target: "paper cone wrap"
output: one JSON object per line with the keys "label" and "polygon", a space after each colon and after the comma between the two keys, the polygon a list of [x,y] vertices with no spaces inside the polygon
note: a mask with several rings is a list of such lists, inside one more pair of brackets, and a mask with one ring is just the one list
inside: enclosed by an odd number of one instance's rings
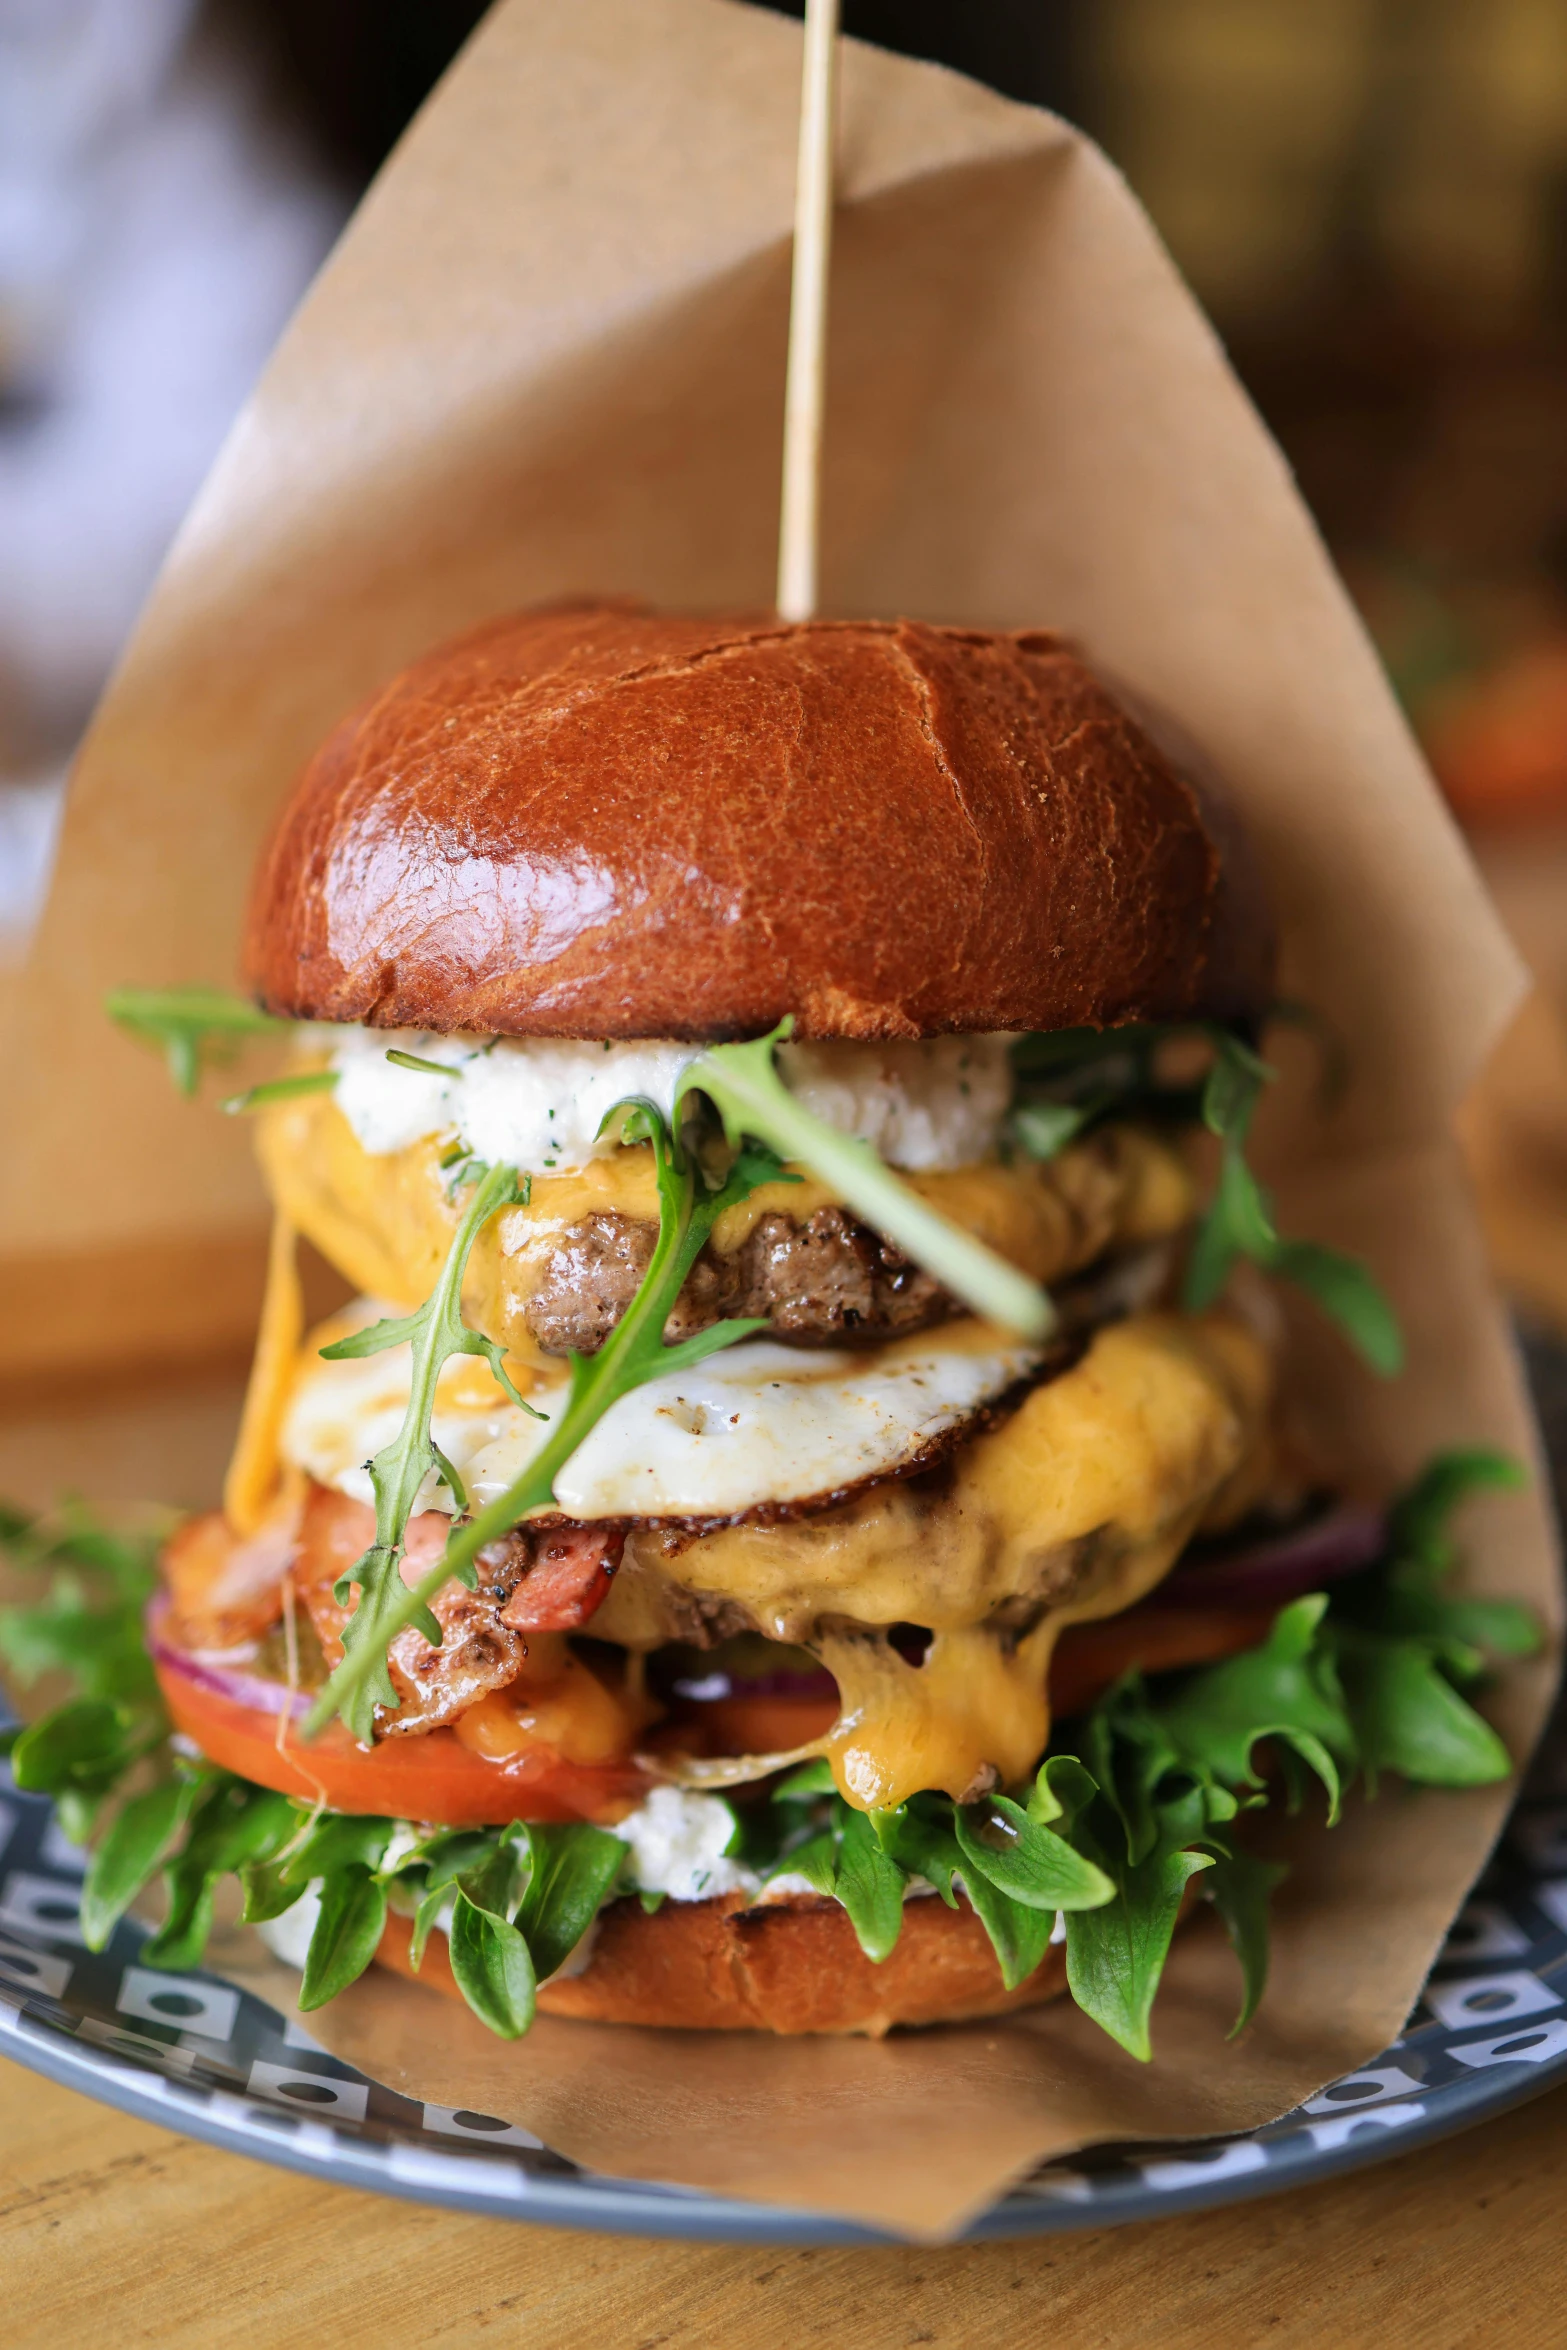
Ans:
{"label": "paper cone wrap", "polygon": [[[774,566],[800,31],[729,0],[502,0],[406,136],[304,304],[194,506],[90,735],[75,778],[56,885],[28,967],[8,985],[12,1147],[0,1156],[0,1375],[46,1364],[74,1380],[74,1455],[93,1458],[95,1371],[241,1346],[259,1288],[263,1203],[242,1126],[174,1099],[158,1064],[108,1027],[100,1007],[109,987],[231,980],[249,871],[296,769],[345,709],[430,645],[503,610],[572,593],[630,593],[676,609],[765,607]],[[1137,700],[1171,720],[1245,811],[1283,927],[1285,988],[1336,1024],[1353,1058],[1350,1092],[1330,1121],[1315,1114],[1295,1055],[1260,1137],[1286,1226],[1367,1254],[1405,1316],[1412,1369],[1381,1387],[1308,1312],[1295,1317],[1304,1409],[1349,1474],[1385,1491],[1441,1443],[1494,1441],[1532,1460],[1534,1433],[1447,1135],[1453,1110],[1520,995],[1521,975],[1281,460],[1138,206],[1106,159],[1069,127],[940,70],[846,44],[824,495],[826,612],[1064,629]],[[1228,2044],[1238,1978],[1211,1921],[1180,1941],[1155,2016],[1155,2062],[1140,2068],[1065,2004],[994,2024],[861,2044],[655,2035],[551,2022],[511,2049],[417,1986],[375,1978],[309,2022],[325,2043],[412,2095],[506,2114],[590,2166],[789,2203],[931,2237],[954,2231],[1038,2160],[1099,2139],[1188,2136],[1255,2126],[1380,2049],[1398,2028],[1511,1799],[1500,1787],[1454,1796],[1388,1791],[1330,1835],[1306,1834],[1279,1911],[1274,1979],[1258,2024]],[[1471,1583],[1559,1615],[1551,1541],[1538,1491],[1474,1512]],[[166,1460],[188,1473],[188,1398],[143,1409],[134,1457],[152,1494]],[[1551,1671],[1509,1673],[1494,1713],[1520,1756],[1541,1726]]]}

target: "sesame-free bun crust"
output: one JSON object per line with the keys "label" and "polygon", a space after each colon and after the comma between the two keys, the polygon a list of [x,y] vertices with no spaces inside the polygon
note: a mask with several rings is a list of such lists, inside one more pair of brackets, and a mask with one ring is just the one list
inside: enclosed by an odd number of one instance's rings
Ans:
{"label": "sesame-free bun crust", "polygon": [[[846,1913],[834,1899],[803,1896],[751,1909],[734,1895],[704,1902],[667,1902],[650,1917],[635,1899],[622,1899],[603,1911],[584,1971],[548,1982],[537,1995],[541,2012],[591,2021],[709,2030],[754,2029],[784,2034],[853,2033],[880,2036],[896,2025],[927,2025],[992,2015],[1049,1999],[1065,1987],[1064,1949],[1054,1945],[1033,1975],[1009,1993],[983,1926],[965,1901],[955,1911],[929,1896],[906,1903],[901,1937],[887,1960],[875,1965],[862,1953]],[[444,1935],[434,1934],[427,1945],[418,1981],[458,1998]],[[410,1922],[394,1913],[388,1919],[377,1961],[412,1978],[408,1957]]]}
{"label": "sesame-free bun crust", "polygon": [[281,1016],[418,1028],[588,1038],[760,1035],[792,1013],[803,1036],[869,1038],[1254,1014],[1269,992],[1269,929],[1230,822],[1214,813],[1060,638],[925,624],[672,617],[602,604],[535,612],[491,623],[416,663],[341,723],[301,776],[257,875],[247,924],[246,975],[262,1004]]}

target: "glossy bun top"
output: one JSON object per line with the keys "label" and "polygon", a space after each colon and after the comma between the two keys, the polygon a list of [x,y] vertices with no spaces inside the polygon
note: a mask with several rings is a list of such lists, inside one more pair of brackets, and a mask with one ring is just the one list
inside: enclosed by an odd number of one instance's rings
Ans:
{"label": "glossy bun top", "polygon": [[1255,1014],[1270,991],[1271,933],[1232,820],[1176,769],[1059,637],[902,623],[692,618],[600,605],[542,610],[492,622],[418,661],[341,723],[298,780],[258,873],[246,927],[245,974],[261,1002],[281,1016],[406,1027],[584,1038],[722,1038],[764,1033],[790,1012],[804,1037],[874,1038]]}

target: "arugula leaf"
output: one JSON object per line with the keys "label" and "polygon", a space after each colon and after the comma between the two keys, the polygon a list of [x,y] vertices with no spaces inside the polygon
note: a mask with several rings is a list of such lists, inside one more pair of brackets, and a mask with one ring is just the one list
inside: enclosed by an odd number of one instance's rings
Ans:
{"label": "arugula leaf", "polygon": [[257,1084],[236,1095],[226,1098],[220,1106],[226,1115],[237,1115],[249,1113],[275,1102],[334,1090],[339,1074],[334,1068],[289,1074]]}
{"label": "arugula leaf", "polygon": [[303,1896],[306,1886],[286,1876],[284,1866],[272,1861],[257,1861],[242,1864],[238,1873],[243,1896],[240,1924],[250,1925],[268,1922],[292,1909]]}
{"label": "arugula leaf", "polygon": [[1509,1775],[1512,1761],[1498,1735],[1441,1674],[1435,1650],[1427,1643],[1347,1630],[1339,1634],[1338,1659],[1368,1786],[1374,1791],[1379,1771],[1389,1768],[1423,1784],[1460,1787],[1492,1783]]}
{"label": "arugula leaf", "polygon": [[1037,1341],[1049,1336],[1056,1325],[1056,1313],[1045,1291],[969,1233],[948,1220],[896,1176],[869,1144],[839,1131],[815,1115],[791,1092],[775,1069],[775,1049],[793,1030],[790,1018],[768,1036],[749,1043],[709,1046],[682,1074],[676,1092],[676,1113],[691,1093],[705,1094],[717,1111],[733,1144],[749,1138],[768,1144],[783,1157],[805,1164],[871,1227],[894,1242],[977,1313]]}
{"label": "arugula leaf", "polygon": [[393,1830],[393,1822],[383,1816],[327,1813],[312,1821],[301,1836],[297,1834],[299,1815],[295,1812],[296,1837],[277,1861],[280,1881],[301,1887],[318,1878],[326,1879],[355,1867],[378,1869]]}
{"label": "arugula leaf", "polygon": [[893,1811],[874,1814],[877,1833],[903,1872],[924,1876],[950,1908],[958,1905],[953,1879],[960,1878],[967,1898],[992,1943],[1006,1989],[1015,1988],[1038,1968],[1051,1941],[1055,1909],[1029,1905],[998,1885],[985,1867],[976,1866],[960,1839],[958,1808],[946,1798],[921,1795]]}
{"label": "arugula leaf", "polygon": [[834,1896],[836,1891],[838,1852],[836,1839],[832,1831],[823,1831],[784,1853],[767,1875],[796,1874],[803,1876],[823,1895]]}
{"label": "arugula leaf", "polygon": [[1458,1558],[1450,1526],[1451,1515],[1467,1499],[1482,1490],[1515,1490],[1528,1481],[1523,1468],[1509,1457],[1486,1447],[1447,1451],[1435,1459],[1389,1514],[1387,1560],[1375,1573],[1355,1578],[1338,1597],[1335,1612],[1370,1630],[1421,1638],[1432,1643],[1446,1668],[1468,1678],[1481,1669],[1486,1655],[1509,1657],[1534,1655],[1541,1644],[1540,1629],[1529,1611],[1512,1602],[1452,1595],[1443,1587]]}
{"label": "arugula leaf", "polygon": [[186,1097],[195,1095],[203,1068],[230,1059],[240,1044],[253,1037],[285,1033],[291,1023],[270,1017],[249,1001],[224,992],[194,985],[160,990],[116,989],[104,1000],[108,1016],[129,1033],[164,1053],[174,1083]]}
{"label": "arugula leaf", "polygon": [[69,1673],[80,1696],[114,1702],[150,1719],[161,1719],[161,1700],[142,1634],[143,1611],[156,1586],[156,1555],[172,1519],[130,1534],[100,1524],[77,1505],[67,1505],[48,1519],[0,1504],[0,1542],[18,1568],[47,1574],[50,1584],[42,1600],[0,1611],[0,1656],[25,1685],[55,1669]]}
{"label": "arugula leaf", "polygon": [[[665,1346],[662,1332],[681,1288],[717,1217],[780,1172],[771,1153],[743,1150],[718,1190],[699,1189],[698,1169],[667,1131],[654,1105],[638,1101],[612,1109],[628,1140],[648,1140],[653,1148],[660,1205],[659,1234],[647,1272],[631,1304],[602,1349],[590,1358],[571,1356],[569,1392],[554,1434],[508,1489],[452,1532],[441,1561],[410,1589],[393,1566],[376,1568],[374,1612],[350,1650],[349,1639],[365,1601],[345,1629],[345,1656],[305,1720],[306,1736],[313,1735],[340,1711],[358,1736],[368,1737],[377,1695],[390,1689],[384,1654],[391,1639],[411,1622],[438,1644],[439,1629],[428,1604],[454,1575],[471,1584],[472,1562],[486,1545],[509,1532],[528,1512],[554,1503],[554,1480],[589,1432],[620,1397],[656,1377],[688,1367],[766,1325],[760,1317],[721,1322],[679,1345]],[[385,1538],[378,1515],[378,1545]]]}
{"label": "arugula leaf", "polygon": [[1011,1118],[1011,1131],[1029,1157],[1040,1162],[1051,1161],[1093,1121],[1100,1106],[1108,1107],[1111,1097],[1101,1097],[1101,1101],[1076,1104],[1049,1102],[1025,1102],[1018,1105]]}
{"label": "arugula leaf", "polygon": [[818,1756],[796,1767],[773,1789],[770,1800],[775,1805],[808,1801],[818,1797],[832,1797],[837,1790],[829,1761],[825,1756]]}
{"label": "arugula leaf", "polygon": [[387,1893],[368,1867],[356,1864],[345,1867],[324,1879],[320,1899],[320,1911],[310,1942],[297,2001],[300,2010],[309,2011],[324,2005],[365,1972],[379,1944],[387,1916]]}
{"label": "arugula leaf", "polygon": [[1110,1900],[1115,1887],[1104,1871],[1011,1800],[997,1794],[971,1806],[957,1807],[954,1815],[956,1839],[966,1862],[965,1882],[971,1885],[976,1870],[1022,1906],[1055,1912],[1096,1906]]}
{"label": "arugula leaf", "polygon": [[113,1781],[129,1764],[125,1715],[117,1705],[101,1700],[78,1700],[61,1707],[22,1731],[12,1750],[12,1770],[19,1788],[55,1795],[70,1787],[86,1791]]}
{"label": "arugula leaf", "polygon": [[183,1829],[200,1783],[189,1775],[156,1786],[133,1798],[119,1812],[95,1850],[85,1876],[80,1903],[80,1922],[87,1947],[97,1952],[105,1948],[120,1917],[154,1874],[176,1835]]}
{"label": "arugula leaf", "polygon": [[450,1963],[457,1985],[470,2008],[499,2037],[511,2040],[524,2034],[533,2020],[537,1978],[524,1936],[504,1918],[479,1907],[461,1887],[456,1894],[449,1940]]}
{"label": "arugula leaf", "polygon": [[[441,1456],[431,1433],[436,1387],[444,1363],[454,1354],[483,1355],[513,1401],[530,1411],[506,1375],[499,1345],[464,1323],[460,1288],[474,1240],[491,1215],[519,1198],[518,1178],[509,1167],[486,1170],[462,1219],[431,1298],[411,1317],[381,1322],[321,1350],[327,1360],[359,1358],[407,1342],[413,1358],[409,1403],[399,1433],[369,1464],[376,1505],[376,1541],[334,1587],[340,1605],[347,1605],[352,1585],[358,1585],[359,1599],[343,1630],[344,1662],[330,1687],[338,1693],[329,1709],[319,1702],[305,1726],[309,1736],[338,1710],[361,1743],[371,1741],[377,1704],[394,1709],[401,1703],[390,1677],[386,1652],[393,1637],[411,1622],[434,1645],[440,1645],[440,1626],[424,1598],[411,1598],[400,1571],[404,1533],[428,1473],[440,1469],[461,1505],[467,1499],[454,1469]],[[441,1584],[455,1571],[472,1588],[474,1571],[466,1565],[442,1573]]]}
{"label": "arugula leaf", "polygon": [[1514,1491],[1528,1486],[1528,1473],[1517,1460],[1490,1447],[1450,1448],[1438,1453],[1394,1504],[1388,1518],[1388,1550],[1394,1561],[1417,1562],[1438,1578],[1457,1563],[1457,1548],[1450,1525],[1454,1513],[1462,1503],[1485,1490]]}
{"label": "arugula leaf", "polygon": [[1354,1769],[1358,1746],[1329,1650],[1315,1638],[1329,1601],[1319,1594],[1302,1597],[1280,1611],[1264,1644],[1192,1675],[1172,1700],[1158,1709],[1158,1721],[1183,1762],[1229,1789],[1261,1786],[1251,1766],[1254,1747],[1266,1737],[1291,1749],[1320,1780],[1328,1796],[1330,1823],[1338,1817],[1344,1771]]}
{"label": "arugula leaf", "polygon": [[1025,1034],[1014,1039],[1009,1056],[1024,1101],[1064,1100],[1076,1106],[1093,1105],[1092,1117],[1100,1115],[1099,1105],[1113,1106],[1118,1115],[1129,1108],[1160,1110],[1173,1099],[1184,1113],[1196,1113],[1196,1096],[1189,1084],[1171,1086],[1162,1081],[1157,1066],[1158,1050],[1171,1039],[1207,1031],[1165,1023],[1131,1022],[1108,1028],[1083,1027]]}
{"label": "arugula leaf", "polygon": [[[1274,1226],[1271,1204],[1246,1163],[1245,1148],[1257,1101],[1275,1073],[1244,1038],[1214,1023],[1137,1023],[1105,1030],[1081,1029],[1023,1037],[1012,1048],[1020,1095],[1009,1124],[1015,1141],[1032,1156],[1047,1158],[1105,1117],[1135,1115],[1181,1125],[1199,1116],[1223,1145],[1215,1194],[1197,1229],[1186,1273],[1185,1303],[1198,1311],[1215,1300],[1238,1257],[1246,1257],[1308,1293],[1374,1369],[1389,1377],[1403,1366],[1402,1340],[1392,1308],[1364,1265],[1320,1244],[1281,1237]],[[1176,1038],[1206,1041],[1214,1057],[1201,1087],[1160,1077],[1160,1049]],[[1273,1017],[1300,1020],[1299,1007],[1278,1005]]]}
{"label": "arugula leaf", "polygon": [[1367,1267],[1356,1258],[1318,1243],[1274,1236],[1270,1252],[1258,1259],[1264,1268],[1306,1294],[1339,1329],[1372,1370],[1389,1379],[1398,1375],[1404,1367],[1405,1351],[1401,1328],[1391,1303]]}
{"label": "arugula leaf", "polygon": [[1354,1259],[1316,1243],[1282,1238],[1276,1230],[1268,1198],[1243,1155],[1260,1090],[1275,1074],[1244,1041],[1223,1029],[1210,1029],[1215,1056],[1202,1096],[1202,1120],[1223,1144],[1220,1171],[1213,1201],[1200,1221],[1188,1263],[1184,1302],[1199,1311],[1215,1300],[1237,1258],[1244,1256],[1307,1292],[1374,1370],[1391,1377],[1403,1367],[1403,1342],[1392,1307],[1366,1268]]}
{"label": "arugula leaf", "polygon": [[944,1798],[917,1795],[903,1805],[870,1814],[874,1828],[885,1849],[907,1876],[924,1876],[949,1909],[958,1906],[953,1876],[961,1869],[963,1857],[952,1829],[950,1804],[943,1815]]}
{"label": "arugula leaf", "polygon": [[1016,1988],[1039,1967],[1049,1946],[1054,1928],[1054,1913],[1023,1904],[997,1886],[978,1869],[963,1872],[963,1886],[969,1901],[985,1928],[997,1957],[1005,1988]]}
{"label": "arugula leaf", "polygon": [[527,1943],[537,1980],[543,1983],[563,1965],[586,1933],[622,1871],[628,1849],[621,1839],[589,1825],[571,1823],[558,1825],[525,1824],[522,1830],[530,1864],[527,1884],[514,1922]]}
{"label": "arugula leaf", "polygon": [[189,1830],[183,1847],[164,1870],[168,1893],[168,1914],[162,1927],[144,1944],[143,1955],[149,1964],[178,1971],[199,1965],[211,1928],[216,1887],[223,1875],[240,1872],[246,1864],[273,1858],[297,1828],[299,1815],[288,1797],[214,1770],[204,1774],[192,1808]]}
{"label": "arugula leaf", "polygon": [[71,1701],[21,1731],[11,1747],[11,1768],[18,1788],[53,1796],[64,1831],[76,1842],[85,1841],[105,1800],[120,1780],[163,1739],[162,1727],[149,1727],[126,1708],[97,1698]]}
{"label": "arugula leaf", "polygon": [[1066,1913],[1067,1979],[1073,1998],[1117,2043],[1142,2062],[1150,2058],[1149,2018],[1190,1877],[1214,1865],[1210,1855],[1191,1846],[1194,1833],[1202,1828],[1203,1806],[1200,1791],[1192,1790],[1160,1809],[1155,1845],[1140,1861],[1130,1859],[1120,1821],[1093,1778],[1075,1759],[1062,1757],[1047,1766],[1051,1793],[1060,1801],[1073,1846],[1096,1864],[1112,1887],[1114,1897],[1093,1908]]}
{"label": "arugula leaf", "polygon": [[840,1823],[832,1891],[847,1913],[863,1952],[875,1963],[883,1963],[895,1946],[902,1929],[904,1872],[885,1851],[866,1813],[844,1807]]}
{"label": "arugula leaf", "polygon": [[[1173,1770],[1195,1768],[1190,1758],[1184,1760],[1150,1703],[1141,1675],[1133,1672],[1107,1691],[1086,1721],[1084,1741],[1088,1766],[1104,1797],[1118,1817],[1132,1862],[1146,1858],[1158,1840],[1160,1822],[1154,1794],[1163,1779]],[[1041,1783],[1047,1783],[1052,1764],[1039,1773]]]}
{"label": "arugula leaf", "polygon": [[[413,1921],[410,1945],[410,1961],[415,1971],[419,1971],[430,1931],[458,1881],[466,1877],[485,1882],[504,1846],[509,1848],[513,1830],[436,1831],[389,1868],[383,1868],[383,1882],[392,1883],[408,1878],[421,1887]],[[509,1907],[512,1860],[508,1851],[505,1899]]]}
{"label": "arugula leaf", "polygon": [[1151,2055],[1149,2020],[1189,1878],[1213,1865],[1211,1857],[1197,1850],[1159,1847],[1140,1863],[1119,1862],[1107,1846],[1101,1856],[1116,1881],[1115,1899],[1100,1909],[1066,1913],[1067,1979],[1074,2001],[1128,2052],[1145,2062]]}
{"label": "arugula leaf", "polygon": [[1271,1863],[1209,1837],[1213,1866],[1205,1887],[1220,1915],[1242,1971],[1244,1997],[1229,2037],[1235,2037],[1253,2017],[1265,1989],[1269,1959],[1269,1902],[1272,1893],[1289,1872],[1283,1864]]}
{"label": "arugula leaf", "polygon": [[416,1973],[420,1971],[429,1936],[446,1901],[455,1897],[444,1886],[428,1888],[420,1897],[415,1913],[410,1936],[409,1959],[412,1970]]}

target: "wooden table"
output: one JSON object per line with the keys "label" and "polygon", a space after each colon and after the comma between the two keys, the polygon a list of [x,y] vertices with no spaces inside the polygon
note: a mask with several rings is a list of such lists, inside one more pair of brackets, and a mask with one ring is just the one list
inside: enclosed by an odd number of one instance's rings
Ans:
{"label": "wooden table", "polygon": [[1567,2340],[1567,2088],[1442,2145],[1299,2194],[1112,2232],[949,2250],[741,2250],[584,2236],[478,2219],[329,2187],[179,2138],[0,2062],[0,2323],[8,2350],[83,2350],[83,2345],[156,2343],[160,2350],[247,2350],[323,2342],[338,2350],[446,2350],[481,2342],[524,2342],[530,2350],[648,2350],[716,2344],[727,2350],[898,2350],[924,2343],[960,2350],[1241,2350],[1241,2346],[1526,2350]]}

